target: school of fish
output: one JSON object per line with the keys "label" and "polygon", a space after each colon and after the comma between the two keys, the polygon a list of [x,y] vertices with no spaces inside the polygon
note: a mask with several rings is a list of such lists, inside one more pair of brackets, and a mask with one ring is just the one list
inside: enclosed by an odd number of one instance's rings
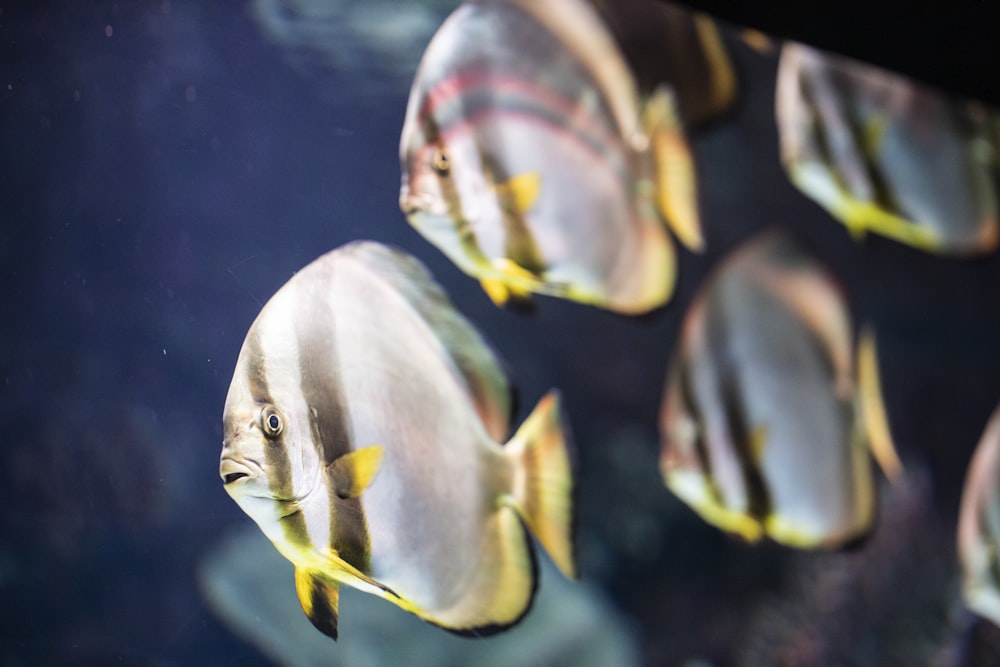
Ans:
{"label": "school of fish", "polygon": [[[449,631],[479,636],[509,628],[528,612],[536,585],[535,540],[566,577],[576,578],[573,450],[557,392],[548,393],[511,436],[512,391],[497,356],[416,258],[374,241],[358,241],[333,250],[302,269],[267,302],[245,336],[226,400],[220,473],[225,490],[295,567],[295,585],[302,608],[317,629],[336,639],[340,584],[371,593]],[[654,0],[468,0],[451,14],[430,41],[416,71],[402,125],[400,206],[410,224],[501,305],[531,305],[535,295],[559,297],[630,316],[668,305],[678,280],[675,236],[688,251],[702,252],[706,238],[689,135],[723,122],[740,91],[721,31],[709,17]],[[856,328],[837,280],[791,237],[774,230],[749,240],[718,262],[687,309],[667,372],[660,414],[660,470],[666,487],[707,522],[753,543],[764,538],[795,548],[842,548],[874,531],[879,469],[891,483],[903,473],[883,401],[874,331]],[[781,160],[791,182],[859,238],[869,231],[941,256],[983,255],[998,246],[996,111],[974,101],[957,99],[898,75],[791,42],[782,45],[774,100]],[[971,462],[958,522],[957,547],[968,607],[1000,625],[1000,409]]]}

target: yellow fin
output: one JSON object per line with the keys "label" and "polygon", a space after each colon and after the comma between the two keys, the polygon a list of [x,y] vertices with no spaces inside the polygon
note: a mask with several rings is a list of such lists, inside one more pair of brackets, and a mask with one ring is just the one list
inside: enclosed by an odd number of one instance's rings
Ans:
{"label": "yellow fin", "polygon": [[745,28],[739,32],[740,39],[748,46],[761,55],[769,56],[773,54],[776,49],[775,41],[771,37],[760,31],[750,28]]}
{"label": "yellow fin", "polygon": [[644,122],[650,142],[656,176],[656,200],[661,214],[669,227],[683,244],[690,250],[698,252],[704,250],[704,241],[697,207],[696,174],[692,155],[681,126],[673,95],[666,86],[660,86],[646,104],[644,111]]}
{"label": "yellow fin", "polygon": [[495,184],[493,188],[501,202],[504,209],[518,214],[522,214],[529,210],[537,200],[541,186],[541,175],[537,172],[525,172],[516,175],[504,182]]}
{"label": "yellow fin", "polygon": [[339,585],[334,581],[329,581],[313,574],[305,568],[297,567],[295,571],[295,581],[296,591],[302,608],[308,618],[317,629],[336,641],[338,634],[338,619]]}
{"label": "yellow fin", "polygon": [[511,297],[510,291],[503,281],[496,279],[485,278],[480,280],[481,286],[493,303],[499,307],[504,307]]}
{"label": "yellow fin", "polygon": [[499,307],[503,307],[510,303],[524,305],[531,305],[532,285],[537,285],[539,280],[537,276],[508,258],[502,257],[492,261],[493,274],[498,277],[480,278],[480,284],[491,300]]}
{"label": "yellow fin", "polygon": [[903,472],[903,467],[892,439],[883,400],[874,335],[869,328],[864,328],[860,334],[857,359],[860,409],[869,445],[873,456],[888,479],[896,482]]}
{"label": "yellow fin", "polygon": [[717,494],[712,491],[711,486],[702,472],[678,469],[667,472],[664,476],[664,482],[671,492],[684,502],[706,522],[724,531],[738,536],[748,543],[755,543],[761,540],[764,534],[764,527],[756,518],[743,512],[733,511],[720,502]]}
{"label": "yellow fin", "polygon": [[530,290],[515,286],[510,285],[500,279],[492,278],[484,278],[479,281],[482,287],[492,302],[499,307],[505,307],[509,305],[530,308],[532,302]]}
{"label": "yellow fin", "polygon": [[568,435],[562,420],[558,392],[550,391],[542,399],[505,448],[505,453],[515,462],[515,476],[512,493],[515,508],[562,573],[570,578],[576,578],[576,567],[573,543],[573,478]]}
{"label": "yellow fin", "polygon": [[352,451],[339,457],[329,465],[328,470],[335,493],[341,498],[353,498],[359,496],[370,485],[381,466],[384,455],[384,448],[379,445],[373,445]]}
{"label": "yellow fin", "polygon": [[705,57],[710,66],[711,92],[711,100],[712,116],[730,107],[736,95],[736,76],[715,21],[707,15],[696,12],[693,16],[694,26]]}
{"label": "yellow fin", "polygon": [[538,282],[538,278],[535,274],[508,258],[502,257],[493,261],[493,265],[504,277],[508,283],[512,283],[526,294],[531,293],[527,286]]}
{"label": "yellow fin", "polygon": [[886,210],[876,203],[859,200],[844,192],[842,203],[835,208],[834,214],[842,220],[847,227],[852,237],[856,239],[862,238],[867,232],[873,232],[921,250],[935,252],[942,246],[942,242],[935,233],[915,222]]}

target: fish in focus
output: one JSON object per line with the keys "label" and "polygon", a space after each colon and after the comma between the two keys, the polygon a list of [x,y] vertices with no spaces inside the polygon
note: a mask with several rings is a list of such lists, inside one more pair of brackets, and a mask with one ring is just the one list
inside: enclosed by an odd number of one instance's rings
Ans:
{"label": "fish in focus", "polygon": [[1000,490],[997,483],[1000,478],[1000,407],[990,419],[970,463],[962,495],[957,532],[957,551],[963,575],[962,592],[966,605],[974,612],[1000,626],[1000,540]]}
{"label": "fish in focus", "polygon": [[660,466],[667,487],[708,522],[753,542],[766,536],[786,545],[803,548],[840,546],[864,535],[871,527],[875,508],[875,491],[869,446],[891,477],[900,468],[888,431],[879,383],[873,336],[865,332],[860,338],[856,375],[849,317],[843,297],[830,276],[784,236],[772,233],[751,242],[725,260],[699,292],[686,315],[668,377],[660,418],[662,445]]}
{"label": "fish in focus", "polygon": [[943,254],[980,254],[995,250],[1000,234],[997,209],[996,111],[982,104],[955,98],[890,72],[794,43],[786,43],[781,51],[776,94],[776,112],[783,164],[794,185],[843,223],[855,237],[873,232],[920,249]]}
{"label": "fish in focus", "polygon": [[572,481],[568,442],[556,392],[546,395],[504,448],[496,442],[507,438],[511,404],[510,389],[493,352],[416,259],[375,242],[354,242],[324,255],[294,275],[265,305],[247,333],[226,399],[220,473],[227,492],[295,567],[295,585],[302,608],[319,631],[336,638],[339,585],[346,584],[388,600],[434,624],[461,633],[487,634],[514,625],[528,610],[536,585],[536,567],[528,530],[535,535],[564,575],[576,576],[572,542]]}
{"label": "fish in focus", "polygon": [[527,302],[533,293],[557,296],[626,313],[641,313],[665,304],[673,292],[676,276],[675,250],[664,221],[689,248],[700,249],[703,243],[698,216],[693,159],[680,123],[674,91],[664,84],[649,96],[641,96],[626,61],[595,9],[585,0],[483,0],[461,4],[442,25],[424,52],[410,93],[400,143],[402,174],[400,205],[412,225],[466,273],[478,279],[494,303]]}

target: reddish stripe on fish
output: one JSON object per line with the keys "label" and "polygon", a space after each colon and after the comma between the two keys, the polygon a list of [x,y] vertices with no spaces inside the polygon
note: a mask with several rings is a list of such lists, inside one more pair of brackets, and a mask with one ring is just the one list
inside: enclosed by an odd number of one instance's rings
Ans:
{"label": "reddish stripe on fish", "polygon": [[[604,126],[591,110],[549,89],[518,78],[476,71],[460,73],[441,81],[427,92],[417,116],[417,126],[423,128],[432,122],[436,124],[442,138],[447,136],[454,123],[442,123],[442,115],[447,121],[449,114],[438,112],[460,99],[473,100],[480,94],[490,100],[490,111],[500,113],[506,109],[497,109],[497,101],[525,100],[531,104],[517,105],[536,110],[549,119],[552,127],[579,135],[582,141],[592,146],[611,147],[621,144],[619,136]],[[483,118],[483,114],[458,113],[463,122],[474,124]],[[603,103],[599,108],[610,114]]]}

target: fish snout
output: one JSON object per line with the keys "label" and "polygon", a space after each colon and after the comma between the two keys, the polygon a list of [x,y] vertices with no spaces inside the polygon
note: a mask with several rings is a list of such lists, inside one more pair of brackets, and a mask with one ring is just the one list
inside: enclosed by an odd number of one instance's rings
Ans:
{"label": "fish snout", "polygon": [[419,208],[413,197],[410,196],[408,192],[405,191],[400,194],[399,205],[404,215],[408,217],[418,212]]}
{"label": "fish snout", "polygon": [[407,218],[418,215],[446,216],[448,212],[448,207],[446,202],[440,194],[414,186],[403,185],[400,192],[399,203],[400,208]]}
{"label": "fish snout", "polygon": [[220,475],[226,487],[242,480],[248,480],[257,478],[260,473],[246,463],[240,462],[231,458],[223,457],[220,462]]}

